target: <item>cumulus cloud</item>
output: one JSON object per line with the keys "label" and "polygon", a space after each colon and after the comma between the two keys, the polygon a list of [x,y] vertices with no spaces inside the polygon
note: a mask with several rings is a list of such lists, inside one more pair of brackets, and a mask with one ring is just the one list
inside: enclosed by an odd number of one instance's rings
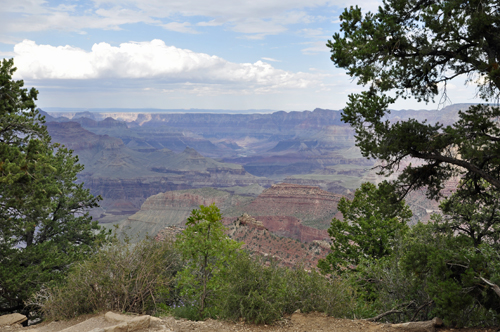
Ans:
{"label": "cumulus cloud", "polygon": [[245,89],[249,88],[263,93],[285,88],[297,89],[310,87],[320,83],[322,76],[318,74],[287,71],[275,68],[269,64],[261,61],[253,63],[233,63],[217,56],[201,53],[166,45],[162,40],[157,39],[150,42],[134,42],[122,43],[118,47],[105,43],[94,44],[90,52],[75,47],[65,46],[38,45],[34,41],[26,40],[14,46],[15,64],[18,69],[16,73],[21,79],[40,80],[84,80],[107,79],[123,79],[127,80],[148,79],[164,84],[183,83],[220,84],[227,86],[240,86]]}

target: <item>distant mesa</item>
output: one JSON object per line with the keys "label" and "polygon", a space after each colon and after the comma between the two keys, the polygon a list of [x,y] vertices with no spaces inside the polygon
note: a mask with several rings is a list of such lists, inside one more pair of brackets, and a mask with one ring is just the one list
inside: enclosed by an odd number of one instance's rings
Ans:
{"label": "distant mesa", "polygon": [[325,229],[328,227],[333,217],[338,216],[337,204],[343,196],[320,189],[320,187],[285,183],[275,184],[265,190],[254,200],[248,206],[244,206],[245,212],[253,216],[285,216],[294,217],[301,220],[309,225]]}

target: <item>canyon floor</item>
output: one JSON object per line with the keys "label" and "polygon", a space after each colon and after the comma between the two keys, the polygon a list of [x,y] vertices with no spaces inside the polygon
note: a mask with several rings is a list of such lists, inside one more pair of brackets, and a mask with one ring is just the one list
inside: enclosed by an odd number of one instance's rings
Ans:
{"label": "canyon floor", "polygon": [[[137,330],[137,332],[185,332],[190,331],[213,332],[217,331],[224,332],[242,331],[255,332],[302,332],[325,331],[339,332],[360,331],[379,332],[406,331],[405,329],[395,328],[383,323],[375,323],[359,320],[342,319],[330,317],[320,313],[294,313],[294,314],[273,325],[262,325],[248,324],[241,322],[226,322],[210,319],[198,322],[181,319],[175,319],[172,317],[161,317],[161,320],[153,327]],[[65,321],[45,322],[37,325],[21,328],[17,327],[6,327],[0,328],[4,332],[89,332],[97,328],[104,328],[110,326],[105,320],[103,315],[86,315],[75,319]],[[498,331],[498,327],[482,328],[472,328],[456,329],[443,327],[435,329],[436,331],[449,332],[453,331],[470,332],[488,332]]]}

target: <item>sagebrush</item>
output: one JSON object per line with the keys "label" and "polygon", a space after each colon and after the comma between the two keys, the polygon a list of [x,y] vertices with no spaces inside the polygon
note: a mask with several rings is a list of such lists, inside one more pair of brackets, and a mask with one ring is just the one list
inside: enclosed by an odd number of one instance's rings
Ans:
{"label": "sagebrush", "polygon": [[86,261],[73,266],[64,284],[44,289],[35,296],[33,301],[40,305],[42,313],[49,319],[61,319],[75,317],[82,314],[113,310],[123,312],[146,313],[154,313],[159,303],[168,303],[173,301],[174,274],[180,269],[180,258],[171,241],[158,242],[147,238],[141,242],[134,244],[115,241],[104,247],[95,255]]}
{"label": "sagebrush", "polygon": [[246,321],[256,323],[271,323],[281,318],[286,314],[290,314],[299,309],[303,312],[318,311],[337,317],[349,316],[352,312],[354,304],[354,294],[351,287],[340,279],[330,280],[314,271],[306,271],[300,266],[293,268],[282,267],[273,262],[267,266],[261,259],[253,259],[247,254],[241,252],[225,272],[222,278],[223,282],[218,290],[215,298],[219,317],[226,319],[235,320],[242,318]]}

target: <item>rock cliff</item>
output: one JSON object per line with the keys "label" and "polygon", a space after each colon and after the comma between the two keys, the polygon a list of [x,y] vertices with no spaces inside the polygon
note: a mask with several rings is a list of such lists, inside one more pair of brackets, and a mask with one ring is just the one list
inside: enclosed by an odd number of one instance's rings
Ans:
{"label": "rock cliff", "polygon": [[[325,241],[320,241],[316,240],[309,243],[304,243],[295,239],[279,236],[268,230],[264,225],[264,223],[246,214],[245,214],[232,221],[225,219],[227,230],[226,232],[230,238],[243,243],[242,248],[248,251],[254,256],[259,256],[266,259],[272,260],[282,265],[291,267],[299,264],[304,268],[309,270],[316,267],[319,259],[324,259],[330,250],[330,244]],[[169,226],[159,231],[155,238],[157,241],[170,240],[175,240],[175,237],[185,229],[183,226]]]}
{"label": "rock cliff", "polygon": [[[224,218],[224,223],[227,225],[235,224],[250,225],[250,227],[261,227],[267,229],[276,236],[290,238],[297,240],[304,243],[309,243],[315,241],[322,241],[324,240],[329,241],[330,238],[327,230],[323,230],[303,225],[300,220],[294,217],[286,216],[257,216],[255,218],[245,213],[239,217],[228,217]],[[256,222],[252,222],[253,219]]]}
{"label": "rock cliff", "polygon": [[291,267],[299,264],[304,268],[309,270],[316,267],[319,259],[324,259],[330,250],[330,245],[324,241],[313,241],[309,243],[304,243],[292,238],[278,236],[264,227],[264,223],[249,216],[245,216],[227,226],[228,228],[227,235],[233,239],[244,243],[242,248],[247,250],[254,256],[260,256],[275,261],[282,265]]}
{"label": "rock cliff", "polygon": [[246,203],[253,198],[236,195],[231,195],[230,193],[212,188],[202,188],[198,189],[171,191],[154,195],[148,198],[142,205],[139,211],[126,219],[120,224],[120,230],[130,236],[134,236],[143,237],[147,234],[153,236],[157,235],[159,231],[169,226],[182,226],[193,209],[197,208],[201,205],[209,205],[214,203],[222,210],[232,206],[238,206]]}
{"label": "rock cliff", "polygon": [[[236,214],[245,212],[255,217],[266,216],[271,216],[292,217],[296,219],[283,219],[283,223],[292,223],[292,220],[298,220],[307,225],[322,229],[328,228],[333,217],[339,216],[337,205],[342,196],[325,191],[317,187],[283,183],[273,185],[264,191],[254,200],[248,205],[233,209],[231,213]],[[268,220],[274,220],[273,218]]]}

